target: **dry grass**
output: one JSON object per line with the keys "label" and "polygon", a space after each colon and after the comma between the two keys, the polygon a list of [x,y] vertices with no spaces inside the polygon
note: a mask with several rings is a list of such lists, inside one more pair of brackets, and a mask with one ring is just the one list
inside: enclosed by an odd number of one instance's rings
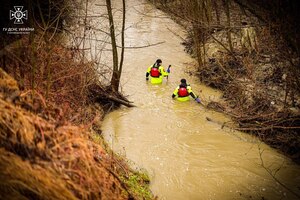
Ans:
{"label": "dry grass", "polygon": [[[104,87],[98,81],[97,72],[92,63],[81,60],[80,53],[61,46],[58,41],[52,44],[40,43],[36,40],[29,45],[29,38],[22,38],[19,42],[20,46],[11,46],[6,49],[5,69],[9,74],[0,68],[0,167],[0,199],[149,199],[153,198],[151,192],[147,197],[140,193],[135,193],[131,185],[125,181],[130,179],[129,174],[133,173],[124,160],[106,151],[103,146],[104,141],[96,141],[93,137],[101,133],[100,126],[104,111],[100,104],[96,105],[94,99],[90,97],[102,94],[96,94],[92,95],[88,88],[92,85],[96,85],[100,88]],[[148,180],[140,184],[144,191],[148,191]]]}
{"label": "dry grass", "polygon": [[[1,114],[0,118],[1,158],[1,169],[2,175],[1,191],[6,195],[11,193],[20,197],[26,197],[42,199],[76,199],[74,198],[87,199],[93,198],[100,199],[127,199],[130,195],[126,191],[119,180],[108,171],[111,163],[109,157],[101,146],[89,140],[89,133],[84,127],[72,126],[71,125],[58,127],[56,123],[51,123],[17,105],[15,105],[0,98],[0,106]],[[5,73],[2,70],[1,74]]]}

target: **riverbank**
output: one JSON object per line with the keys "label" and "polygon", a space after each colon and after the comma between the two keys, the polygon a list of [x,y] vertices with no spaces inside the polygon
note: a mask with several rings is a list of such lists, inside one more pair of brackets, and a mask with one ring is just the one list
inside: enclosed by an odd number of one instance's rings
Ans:
{"label": "riverbank", "polygon": [[167,13],[186,29],[187,35],[183,42],[187,52],[196,59],[198,63],[193,74],[199,78],[201,82],[211,87],[219,89],[223,92],[223,98],[217,102],[210,102],[207,106],[212,109],[225,113],[232,118],[232,123],[225,123],[228,127],[255,135],[263,141],[287,155],[296,162],[300,162],[299,118],[300,114],[299,87],[299,57],[293,46],[298,43],[289,44],[280,28],[281,24],[277,21],[266,21],[267,16],[261,15],[263,8],[254,10],[247,5],[242,5],[237,1],[228,2],[224,4],[216,1],[201,5],[188,4],[174,1],[167,2],[163,1],[155,1],[157,7]]}
{"label": "riverbank", "polygon": [[[149,177],[138,169],[134,170],[130,168],[125,158],[115,154],[104,141],[100,130],[103,117],[110,111],[119,107],[122,103],[127,102],[122,94],[110,90],[109,83],[103,83],[98,79],[105,77],[109,79],[110,75],[102,72],[108,69],[94,59],[89,60],[83,43],[87,42],[85,31],[87,27],[87,13],[85,7],[91,2],[77,1],[16,1],[3,2],[0,14],[1,37],[0,54],[0,165],[1,172],[0,199],[154,199],[149,188]],[[73,31],[66,26],[75,24]],[[67,45],[75,41],[76,45]]]}
{"label": "riverbank", "polygon": [[[0,69],[0,137],[1,181],[0,194],[2,198],[7,199],[17,198],[42,199],[154,199],[149,189],[149,177],[144,173],[130,169],[125,159],[115,154],[108,147],[102,137],[100,129],[102,119],[108,110],[121,105],[110,99],[116,94],[108,92],[98,80],[98,74],[92,63],[81,59],[80,53],[63,46],[59,35],[49,43],[40,42],[41,35],[35,34],[35,40],[31,41],[29,37],[24,36],[17,42],[3,48],[5,58]],[[111,98],[104,98],[108,94]]]}

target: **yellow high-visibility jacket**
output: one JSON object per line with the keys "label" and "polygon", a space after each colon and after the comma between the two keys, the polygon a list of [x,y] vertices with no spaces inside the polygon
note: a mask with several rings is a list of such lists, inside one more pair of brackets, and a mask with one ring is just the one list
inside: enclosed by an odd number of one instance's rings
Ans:
{"label": "yellow high-visibility jacket", "polygon": [[197,97],[192,90],[191,85],[190,87],[188,84],[186,88],[189,94],[189,96],[181,97],[178,96],[178,92],[180,88],[181,87],[177,86],[173,93],[172,97],[175,98],[173,97],[177,97],[177,100],[182,101],[186,101],[190,100],[190,96],[189,98],[190,94],[194,99],[197,98]]}
{"label": "yellow high-visibility jacket", "polygon": [[163,77],[165,77],[169,75],[169,73],[165,71],[163,66],[159,66],[158,71],[160,72],[160,76],[158,77],[151,77],[151,69],[153,66],[152,64],[149,68],[148,66],[147,73],[149,73],[151,83],[153,84],[157,84],[162,83],[163,79]]}

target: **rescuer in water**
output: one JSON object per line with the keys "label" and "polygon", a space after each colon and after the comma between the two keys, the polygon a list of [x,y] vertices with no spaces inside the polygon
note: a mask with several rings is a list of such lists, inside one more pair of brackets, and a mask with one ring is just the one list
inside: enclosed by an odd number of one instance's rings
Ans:
{"label": "rescuer in water", "polygon": [[166,73],[163,66],[162,65],[162,61],[161,59],[157,59],[155,63],[152,66],[148,67],[148,69],[146,73],[146,80],[149,80],[149,74],[150,76],[150,80],[152,84],[157,84],[162,83],[163,79],[163,77],[168,77],[169,73],[170,73],[170,69],[171,65],[170,64],[168,68]]}
{"label": "rescuer in water", "polygon": [[191,86],[190,85],[186,83],[186,79],[181,79],[180,84],[174,91],[172,95],[172,99],[173,98],[177,97],[177,100],[182,101],[187,101],[191,98],[188,96],[190,96],[195,99],[196,102],[197,100],[197,103],[201,103],[200,99],[196,96],[192,90]]}

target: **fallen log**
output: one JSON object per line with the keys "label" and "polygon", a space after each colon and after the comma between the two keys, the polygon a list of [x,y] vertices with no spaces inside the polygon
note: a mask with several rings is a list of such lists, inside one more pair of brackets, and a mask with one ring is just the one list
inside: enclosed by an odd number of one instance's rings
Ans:
{"label": "fallen log", "polygon": [[118,98],[111,95],[105,95],[105,98],[109,100],[120,104],[128,107],[136,107],[136,106],[132,104],[132,103]]}
{"label": "fallen log", "polygon": [[94,102],[99,102],[99,103],[103,102],[108,101],[118,104],[123,105],[127,107],[137,107],[134,105],[121,94],[118,92],[113,92],[109,89],[102,86],[98,84],[93,84],[89,86],[88,91],[89,89],[89,93],[88,95],[91,101]]}

